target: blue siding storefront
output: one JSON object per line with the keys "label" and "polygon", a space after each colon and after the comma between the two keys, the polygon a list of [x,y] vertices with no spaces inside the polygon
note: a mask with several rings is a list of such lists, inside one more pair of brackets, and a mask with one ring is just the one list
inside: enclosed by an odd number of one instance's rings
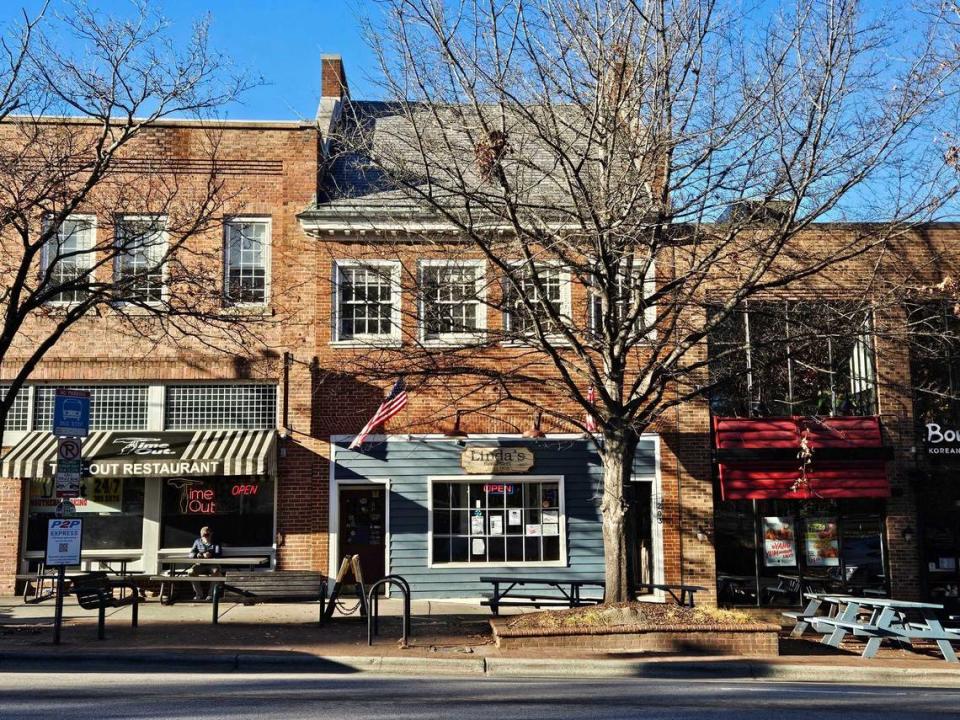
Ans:
{"label": "blue siding storefront", "polygon": [[[333,487],[375,481],[388,481],[388,572],[405,576],[417,598],[477,598],[490,590],[478,581],[484,575],[546,576],[591,579],[603,578],[603,555],[599,502],[602,472],[597,454],[588,441],[579,438],[537,440],[480,438],[457,441],[444,438],[419,438],[402,436],[388,439],[370,440],[358,451],[347,450],[348,440],[334,441]],[[565,524],[566,565],[509,565],[493,563],[453,567],[429,566],[430,546],[429,482],[431,478],[442,476],[467,476],[461,466],[461,456],[466,446],[489,447],[523,447],[533,451],[535,463],[523,476],[532,480],[539,476],[561,476]],[[636,481],[654,481],[657,469],[657,443],[654,437],[646,437],[641,441],[634,467]],[[336,533],[337,518],[331,515],[331,532]]]}

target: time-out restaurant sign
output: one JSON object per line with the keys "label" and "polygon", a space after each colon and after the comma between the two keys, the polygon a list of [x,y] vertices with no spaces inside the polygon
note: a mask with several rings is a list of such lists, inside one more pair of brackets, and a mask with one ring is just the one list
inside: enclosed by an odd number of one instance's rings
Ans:
{"label": "time-out restaurant sign", "polygon": [[534,463],[534,454],[530,449],[523,447],[468,447],[461,453],[461,467],[469,474],[502,474],[526,472],[532,468]]}
{"label": "time-out restaurant sign", "polygon": [[947,428],[938,423],[926,423],[925,428],[924,444],[928,455],[945,456],[960,456],[960,428]]}
{"label": "time-out restaurant sign", "polygon": [[199,475],[209,476],[223,474],[223,460],[206,458],[202,459],[191,458],[190,446],[195,436],[194,432],[166,432],[154,435],[142,432],[114,432],[107,443],[100,447],[91,455],[84,455],[84,474],[89,477],[124,477]]}

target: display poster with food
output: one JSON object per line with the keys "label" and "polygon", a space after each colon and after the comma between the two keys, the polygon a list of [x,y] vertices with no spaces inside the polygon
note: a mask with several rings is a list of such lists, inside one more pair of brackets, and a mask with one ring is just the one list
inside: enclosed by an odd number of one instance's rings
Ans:
{"label": "display poster with food", "polygon": [[793,519],[790,515],[782,517],[763,517],[764,558],[766,567],[788,567],[797,565],[796,556],[795,533]]}
{"label": "display poster with food", "polygon": [[811,518],[806,521],[805,543],[806,547],[806,565],[812,567],[834,567],[839,566],[839,546],[837,522],[835,518]]}

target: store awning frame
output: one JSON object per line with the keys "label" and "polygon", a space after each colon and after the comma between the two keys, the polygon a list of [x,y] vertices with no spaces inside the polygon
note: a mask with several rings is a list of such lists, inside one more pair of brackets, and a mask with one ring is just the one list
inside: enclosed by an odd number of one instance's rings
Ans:
{"label": "store awning frame", "polygon": [[[892,448],[884,445],[879,417],[819,417],[753,418],[713,417],[714,452],[722,500],[882,498],[889,497],[890,489],[885,464],[893,455]],[[804,442],[809,453],[808,462],[801,459],[801,447]]]}
{"label": "store awning frame", "polygon": [[[242,476],[276,476],[277,430],[198,430],[194,431],[96,431],[83,440],[84,475],[91,477]],[[56,466],[57,437],[46,431],[35,431],[29,433],[4,456],[0,468],[0,476],[11,478],[43,478],[52,476]]]}

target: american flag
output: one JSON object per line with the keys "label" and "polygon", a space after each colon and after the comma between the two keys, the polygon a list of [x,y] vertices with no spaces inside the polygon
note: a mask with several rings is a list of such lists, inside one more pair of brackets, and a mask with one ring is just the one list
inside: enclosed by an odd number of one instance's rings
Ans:
{"label": "american flag", "polygon": [[394,385],[377,410],[350,444],[348,449],[354,449],[360,446],[373,430],[397,414],[405,407],[408,397],[405,387],[404,379],[400,378]]}
{"label": "american flag", "polygon": [[[597,424],[594,415],[588,411],[585,417],[585,424],[587,432],[592,433],[597,432]],[[587,400],[592,406],[596,401],[596,395],[595,388],[592,384],[588,389]]]}

